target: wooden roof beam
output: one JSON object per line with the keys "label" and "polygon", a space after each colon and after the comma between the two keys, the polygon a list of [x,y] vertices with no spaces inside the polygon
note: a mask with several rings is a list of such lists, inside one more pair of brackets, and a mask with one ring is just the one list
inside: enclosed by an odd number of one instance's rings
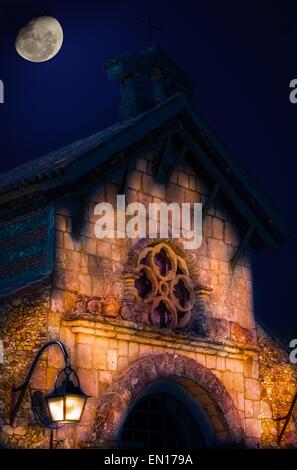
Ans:
{"label": "wooden roof beam", "polygon": [[202,212],[202,219],[204,219],[208,212],[210,208],[213,204],[215,200],[220,189],[220,185],[216,183],[213,188],[206,202],[203,207]]}
{"label": "wooden roof beam", "polygon": [[167,156],[171,146],[172,140],[172,135],[171,133],[168,137],[162,150],[161,153],[159,160],[158,159],[155,173],[155,179],[158,181],[160,179],[162,168]]}
{"label": "wooden roof beam", "polygon": [[241,255],[245,249],[249,242],[254,232],[254,227],[250,226],[246,232],[238,248],[234,254],[230,261],[230,267],[233,272]]}
{"label": "wooden roof beam", "polygon": [[275,239],[258,218],[256,214],[249,207],[225,176],[215,164],[210,157],[193,137],[186,129],[179,132],[180,137],[185,141],[201,165],[205,168],[208,173],[220,186],[221,190],[246,221],[249,226],[253,226],[255,230],[264,243],[274,249],[278,249],[279,245]]}
{"label": "wooden roof beam", "polygon": [[123,177],[120,189],[118,193],[119,194],[126,194],[128,181],[128,176],[130,171],[132,167],[132,164],[134,160],[129,160],[129,161],[124,169]]}
{"label": "wooden roof beam", "polygon": [[176,157],[172,163],[168,171],[167,177],[169,182],[171,176],[176,168],[180,160],[182,160],[186,154],[188,150],[188,146],[185,144],[184,144],[181,150],[181,151]]}

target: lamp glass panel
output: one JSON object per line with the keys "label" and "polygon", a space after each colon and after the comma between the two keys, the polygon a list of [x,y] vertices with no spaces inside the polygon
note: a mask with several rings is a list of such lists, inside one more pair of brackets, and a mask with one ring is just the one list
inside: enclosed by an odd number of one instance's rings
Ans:
{"label": "lamp glass panel", "polygon": [[64,417],[64,404],[63,397],[49,397],[47,401],[52,421],[55,422],[59,421],[63,421]]}
{"label": "lamp glass panel", "polygon": [[86,398],[84,397],[72,395],[68,395],[65,397],[66,403],[66,411],[65,420],[70,421],[80,421],[81,416],[83,411]]}

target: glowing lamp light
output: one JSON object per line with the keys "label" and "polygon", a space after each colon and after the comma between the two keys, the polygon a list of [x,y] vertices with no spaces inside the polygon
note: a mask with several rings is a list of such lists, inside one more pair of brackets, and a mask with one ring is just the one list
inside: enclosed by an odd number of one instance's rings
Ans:
{"label": "glowing lamp light", "polygon": [[[71,424],[79,423],[81,419],[87,400],[90,397],[81,390],[78,376],[72,368],[68,366],[60,371],[57,377],[54,390],[45,397],[52,423]],[[74,376],[75,382],[71,379],[71,376]]]}
{"label": "glowing lamp light", "polygon": [[[80,422],[87,400],[90,397],[81,390],[79,378],[75,371],[71,368],[69,356],[65,346],[60,340],[53,340],[46,343],[38,350],[27,375],[24,381],[20,386],[16,386],[12,388],[10,417],[10,425],[13,426],[18,412],[23,401],[27,390],[30,391],[32,411],[38,423],[42,426],[50,430],[50,449],[54,449],[54,443],[53,430],[57,429],[65,424],[76,424]],[[36,390],[31,393],[30,384],[31,379],[41,357],[45,350],[53,346],[58,347],[62,353],[64,358],[65,368],[60,371],[56,378],[54,390],[45,396],[42,391]]]}

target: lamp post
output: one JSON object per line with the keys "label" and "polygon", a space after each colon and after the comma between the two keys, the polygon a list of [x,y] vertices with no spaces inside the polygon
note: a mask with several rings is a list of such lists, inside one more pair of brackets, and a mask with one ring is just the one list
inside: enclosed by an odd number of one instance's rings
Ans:
{"label": "lamp post", "polygon": [[50,448],[53,448],[53,430],[66,424],[76,424],[80,422],[87,400],[90,397],[81,390],[80,383],[78,376],[71,366],[68,353],[63,343],[57,340],[54,340],[47,343],[37,352],[26,378],[22,385],[12,388],[12,394],[10,420],[10,425],[13,425],[26,392],[29,388],[31,379],[35,369],[41,356],[46,349],[52,346],[58,346],[62,352],[65,364],[65,367],[58,373],[53,391],[44,396],[42,392],[37,390],[31,396],[31,402],[33,413],[39,424],[51,430],[50,443]]}
{"label": "lamp post", "polygon": [[292,401],[288,412],[286,416],[282,417],[276,419],[276,421],[285,421],[283,426],[278,437],[278,444],[280,447],[281,442],[288,425],[294,410],[294,408],[297,403],[297,391]]}

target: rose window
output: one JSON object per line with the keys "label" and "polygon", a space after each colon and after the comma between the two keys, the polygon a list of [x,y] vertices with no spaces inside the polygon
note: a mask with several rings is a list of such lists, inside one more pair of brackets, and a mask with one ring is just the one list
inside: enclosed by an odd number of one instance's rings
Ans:
{"label": "rose window", "polygon": [[139,276],[135,283],[138,298],[149,305],[149,319],[152,325],[159,327],[176,328],[184,328],[189,324],[194,300],[193,286],[189,274],[188,268],[184,259],[176,254],[171,247],[164,243],[161,243],[156,245],[145,248],[141,253],[139,257],[137,268]]}

